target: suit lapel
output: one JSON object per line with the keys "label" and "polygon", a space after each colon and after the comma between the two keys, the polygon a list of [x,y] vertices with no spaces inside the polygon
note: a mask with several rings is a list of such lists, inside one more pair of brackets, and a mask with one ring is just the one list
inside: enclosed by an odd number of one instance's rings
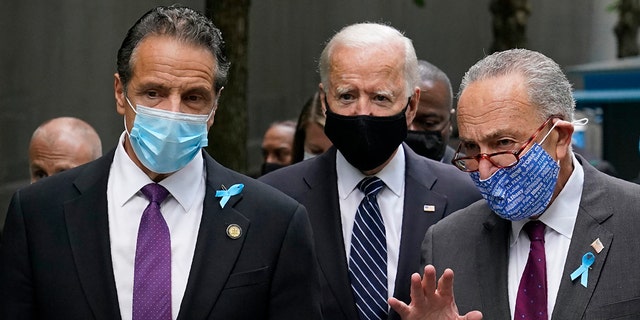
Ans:
{"label": "suit lapel", "polygon": [[203,319],[207,318],[218,298],[235,264],[244,242],[244,236],[234,239],[227,235],[227,229],[229,225],[234,224],[238,225],[244,235],[250,229],[250,221],[234,208],[235,204],[242,200],[242,195],[231,197],[223,209],[219,203],[220,198],[215,198],[215,191],[225,184],[227,188],[238,182],[230,172],[212,159],[208,154],[204,153],[207,171],[207,180],[202,219],[200,224],[194,256],[184,297],[180,309],[178,319]]}
{"label": "suit lapel", "polygon": [[[436,181],[435,175],[431,174],[428,167],[417,167],[421,164],[416,158],[417,156],[405,148],[406,165],[405,172],[405,187],[402,232],[399,254],[399,262],[396,279],[394,297],[406,302],[410,302],[410,280],[404,276],[420,271],[420,250],[424,235],[422,231],[443,218],[447,204],[446,198],[439,194],[431,191],[431,188]],[[430,206],[434,211],[425,210],[425,205]]]}
{"label": "suit lapel", "polygon": [[319,265],[322,273],[328,284],[329,288],[335,297],[347,319],[354,319],[358,318],[348,276],[348,269],[343,237],[338,196],[335,161],[336,155],[336,149],[332,148],[324,154],[313,160],[315,167],[310,168],[303,179],[310,190],[301,202],[309,209],[309,217],[313,228]]}
{"label": "suit lapel", "polygon": [[[584,161],[581,157],[577,155],[584,169],[584,183],[581,201],[562,277],[561,282],[552,317],[554,319],[582,318],[596,286],[613,240],[613,234],[601,224],[613,214],[613,209],[605,200],[605,193],[601,186],[606,183],[601,182],[596,170]],[[595,256],[595,261],[588,271],[588,283],[586,288],[580,284],[580,277],[571,282],[570,274],[581,265],[583,255],[591,251]],[[599,238],[605,248],[598,254],[591,246],[591,243]]]}
{"label": "suit lapel", "polygon": [[487,218],[483,225],[483,236],[476,246],[474,256],[472,261],[476,261],[477,265],[474,269],[475,275],[473,278],[478,280],[477,286],[478,290],[476,294],[481,299],[482,311],[484,318],[489,319],[510,319],[510,313],[508,291],[508,260],[509,236],[511,225],[509,221],[501,219],[495,214],[489,210],[486,211]]}
{"label": "suit lapel", "polygon": [[106,194],[108,175],[114,152],[112,152],[93,163],[89,164],[85,171],[79,175],[74,184],[80,195],[64,204],[64,212],[67,225],[69,241],[80,282],[90,306],[96,319],[120,319],[120,314],[111,258]]}

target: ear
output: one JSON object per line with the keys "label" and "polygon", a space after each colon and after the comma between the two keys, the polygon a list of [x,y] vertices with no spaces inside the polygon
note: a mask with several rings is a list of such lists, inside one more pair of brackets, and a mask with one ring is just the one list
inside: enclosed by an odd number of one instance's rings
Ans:
{"label": "ear", "polygon": [[125,114],[127,103],[125,99],[125,95],[124,93],[125,89],[123,84],[118,73],[114,73],[114,91],[116,103],[116,107],[118,114],[123,115]]}
{"label": "ear", "polygon": [[573,124],[567,121],[557,119],[556,122],[555,130],[557,133],[557,138],[555,148],[556,154],[556,158],[561,160],[565,158],[569,155],[571,147],[571,140],[574,129]]}
{"label": "ear", "polygon": [[319,96],[321,104],[321,106],[323,114],[325,114],[326,113],[327,107],[325,103],[327,100],[325,91],[322,83],[320,83],[319,86]]}
{"label": "ear", "polygon": [[213,125],[215,117],[215,114],[219,105],[219,99],[221,95],[224,88],[225,87],[221,87],[216,94],[214,102],[214,104],[211,116],[207,122],[207,129],[211,129],[209,128]]}
{"label": "ear", "polygon": [[416,115],[418,106],[420,101],[420,89],[419,87],[415,87],[415,88],[412,95],[410,100],[408,106],[406,113],[407,126],[408,128],[411,124]]}

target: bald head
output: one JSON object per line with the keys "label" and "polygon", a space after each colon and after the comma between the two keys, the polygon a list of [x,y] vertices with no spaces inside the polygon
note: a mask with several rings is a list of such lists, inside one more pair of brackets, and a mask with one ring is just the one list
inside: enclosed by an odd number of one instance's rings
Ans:
{"label": "bald head", "polygon": [[79,119],[70,117],[61,117],[49,120],[39,126],[33,133],[29,147],[29,159],[31,182],[32,183],[42,178],[50,176],[59,172],[67,170],[96,159],[102,155],[102,148],[100,139],[96,131],[87,123]]}

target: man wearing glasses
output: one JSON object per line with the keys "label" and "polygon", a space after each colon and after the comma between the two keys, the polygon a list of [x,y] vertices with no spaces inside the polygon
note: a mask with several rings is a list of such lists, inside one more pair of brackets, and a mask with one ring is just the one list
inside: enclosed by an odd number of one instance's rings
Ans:
{"label": "man wearing glasses", "polygon": [[[453,162],[462,171],[468,172],[485,199],[458,212],[429,229],[422,245],[424,276],[412,275],[412,301],[410,305],[391,299],[390,304],[405,320],[424,319],[534,319],[634,319],[640,318],[640,273],[637,266],[640,262],[640,240],[636,234],[640,223],[640,187],[599,172],[580,156],[573,153],[570,146],[574,125],[574,103],[570,84],[557,64],[540,53],[519,49],[492,54],[473,66],[464,76],[460,89],[458,115],[461,145]],[[442,275],[436,286],[436,270]]]}

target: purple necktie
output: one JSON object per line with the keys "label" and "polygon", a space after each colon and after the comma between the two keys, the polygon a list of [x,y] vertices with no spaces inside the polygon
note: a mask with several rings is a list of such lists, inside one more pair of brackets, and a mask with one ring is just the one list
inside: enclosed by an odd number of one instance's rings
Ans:
{"label": "purple necktie", "polygon": [[144,211],[139,226],[136,250],[135,262],[133,298],[133,320],[171,320],[171,246],[169,229],[160,211],[160,205],[170,193],[163,186],[151,182],[140,190],[150,202]]}
{"label": "purple necktie", "polygon": [[548,320],[547,307],[547,287],[546,264],[544,242],[545,224],[539,221],[530,221],[522,227],[526,231],[531,243],[528,259],[519,286],[516,302],[515,315],[515,319],[528,319]]}

